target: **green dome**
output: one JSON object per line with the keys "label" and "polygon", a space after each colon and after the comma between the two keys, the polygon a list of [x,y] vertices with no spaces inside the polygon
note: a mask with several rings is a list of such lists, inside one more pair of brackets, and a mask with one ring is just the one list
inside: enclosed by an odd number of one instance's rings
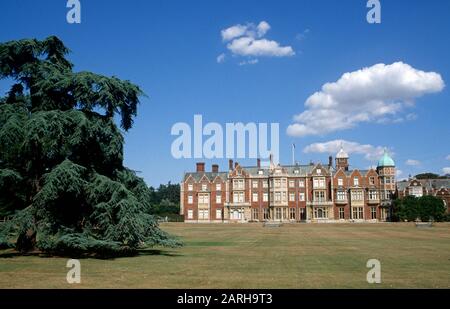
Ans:
{"label": "green dome", "polygon": [[395,164],[393,160],[388,154],[386,151],[385,151],[383,155],[378,162],[378,167],[393,166],[395,166]]}

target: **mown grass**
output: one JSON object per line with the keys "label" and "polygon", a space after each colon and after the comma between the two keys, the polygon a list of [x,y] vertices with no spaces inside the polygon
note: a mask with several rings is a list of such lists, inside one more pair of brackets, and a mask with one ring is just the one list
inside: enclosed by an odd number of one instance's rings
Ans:
{"label": "mown grass", "polygon": [[[0,251],[0,288],[7,288],[450,288],[450,225],[441,223],[430,229],[418,229],[412,224],[301,224],[285,225],[280,228],[265,228],[258,224],[198,224],[168,223],[161,225],[163,229],[182,238],[185,244],[183,248],[171,249],[159,248],[141,251],[138,256],[103,260],[87,258],[81,260],[81,284],[70,285],[66,282],[67,258],[43,257],[38,255],[18,256],[10,250]],[[382,269],[382,283],[374,285],[366,283],[367,261],[373,258],[379,259]]]}

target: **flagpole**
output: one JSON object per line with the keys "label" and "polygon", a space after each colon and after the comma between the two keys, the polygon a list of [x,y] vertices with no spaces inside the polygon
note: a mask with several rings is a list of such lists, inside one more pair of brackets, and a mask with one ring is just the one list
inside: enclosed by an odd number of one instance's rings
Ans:
{"label": "flagpole", "polygon": [[292,165],[295,165],[295,145],[293,142],[292,147]]}

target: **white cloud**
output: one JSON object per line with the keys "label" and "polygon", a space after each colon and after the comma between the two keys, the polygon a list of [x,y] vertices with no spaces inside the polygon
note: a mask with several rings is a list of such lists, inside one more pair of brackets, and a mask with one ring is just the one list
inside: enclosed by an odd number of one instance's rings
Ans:
{"label": "white cloud", "polygon": [[257,59],[249,59],[251,60],[246,60],[239,63],[240,66],[247,65],[257,64],[260,61]]}
{"label": "white cloud", "polygon": [[383,155],[385,147],[379,146],[375,146],[368,144],[362,144],[355,142],[338,139],[339,140],[332,140],[327,142],[319,143],[314,143],[307,146],[302,150],[306,153],[326,153],[335,155],[339,151],[342,146],[345,151],[349,154],[360,154],[364,155],[364,158],[370,161],[376,161]]}
{"label": "white cloud", "polygon": [[402,62],[397,62],[389,65],[378,64],[357,71],[345,73],[335,82],[323,84],[322,90],[311,95],[305,102],[306,111],[294,116],[294,123],[287,128],[287,133],[292,136],[319,135],[351,128],[362,122],[400,122],[405,120],[413,120],[418,117],[413,113],[409,113],[404,118],[400,116],[403,110],[414,105],[414,99],[429,93],[440,92],[445,86],[440,74],[433,72],[426,72],[418,70]]}
{"label": "white cloud", "polygon": [[227,43],[226,47],[234,56],[255,57],[259,57],[263,56],[268,57],[283,57],[296,55],[293,49],[291,46],[282,46],[276,41],[263,38],[272,27],[265,21],[261,21],[256,27],[252,22],[245,25],[238,24],[221,31],[222,40]]}
{"label": "white cloud", "polygon": [[399,178],[403,173],[403,171],[399,169],[396,169],[396,177]]}
{"label": "white cloud", "polygon": [[411,166],[416,166],[420,165],[420,161],[412,159],[407,159],[409,160],[406,160],[405,164]]}
{"label": "white cloud", "polygon": [[444,167],[442,170],[442,171],[446,176],[446,174],[450,174],[450,167]]}
{"label": "white cloud", "polygon": [[225,61],[225,57],[226,57],[224,53],[220,54],[216,59],[217,63],[223,63]]}
{"label": "white cloud", "polygon": [[266,21],[262,21],[258,24],[257,29],[257,33],[259,37],[260,37],[264,36],[271,27]]}
{"label": "white cloud", "polygon": [[237,37],[239,37],[243,35],[247,32],[248,26],[239,24],[228,28],[221,31],[222,40],[224,41],[228,41],[233,39]]}
{"label": "white cloud", "polygon": [[450,160],[450,156],[449,154],[446,158],[446,160]]}

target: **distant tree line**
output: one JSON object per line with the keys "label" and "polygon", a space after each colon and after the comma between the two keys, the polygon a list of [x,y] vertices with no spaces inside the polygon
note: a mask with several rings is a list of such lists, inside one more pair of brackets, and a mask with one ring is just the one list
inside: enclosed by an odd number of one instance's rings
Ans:
{"label": "distant tree line", "polygon": [[418,219],[421,221],[448,221],[450,218],[448,214],[446,214],[446,207],[441,199],[433,196],[423,196],[419,198],[412,196],[407,196],[400,199],[395,199],[393,207],[393,221],[414,221]]}
{"label": "distant tree line", "polygon": [[425,173],[423,173],[415,175],[415,178],[418,179],[445,179],[450,178],[450,175],[445,175],[441,176],[437,174],[429,172]]}
{"label": "distant tree line", "polygon": [[173,220],[179,221],[180,203],[180,185],[169,182],[168,184],[161,184],[158,188],[150,187],[150,201],[152,212],[152,214],[164,217],[166,216]]}

